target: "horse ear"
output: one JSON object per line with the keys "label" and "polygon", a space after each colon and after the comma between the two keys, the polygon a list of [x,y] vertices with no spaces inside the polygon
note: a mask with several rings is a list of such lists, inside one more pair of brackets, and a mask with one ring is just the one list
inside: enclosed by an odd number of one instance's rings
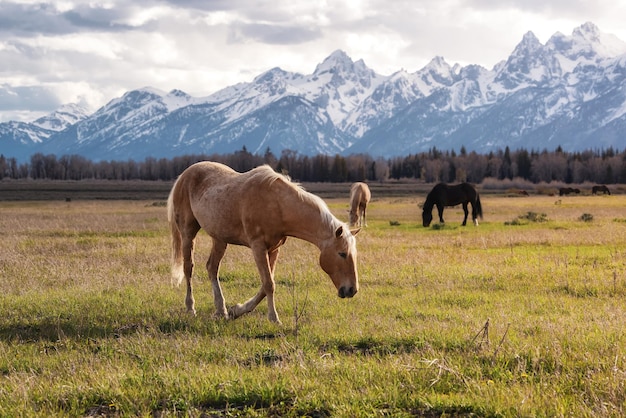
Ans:
{"label": "horse ear", "polygon": [[339,226],[336,230],[335,232],[336,238],[339,238],[343,233],[343,226]]}
{"label": "horse ear", "polygon": [[361,229],[362,228],[358,228],[350,231],[353,236],[357,235]]}

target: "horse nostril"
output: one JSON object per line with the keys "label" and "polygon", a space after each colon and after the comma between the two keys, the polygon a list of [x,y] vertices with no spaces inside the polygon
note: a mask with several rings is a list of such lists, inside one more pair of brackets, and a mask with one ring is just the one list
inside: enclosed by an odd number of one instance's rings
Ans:
{"label": "horse nostril", "polygon": [[346,286],[339,288],[339,297],[342,298],[350,298],[354,296],[357,292],[357,290],[353,287],[344,287]]}

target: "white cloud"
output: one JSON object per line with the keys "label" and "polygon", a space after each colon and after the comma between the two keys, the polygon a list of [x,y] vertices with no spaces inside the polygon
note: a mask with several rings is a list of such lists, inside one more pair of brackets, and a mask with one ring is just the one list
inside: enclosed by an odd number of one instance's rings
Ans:
{"label": "white cloud", "polygon": [[[31,120],[61,103],[83,100],[96,108],[129,90],[149,85],[165,91],[177,88],[194,95],[206,95],[237,82],[244,82],[273,67],[310,74],[317,64],[335,50],[342,49],[355,60],[363,59],[370,68],[382,74],[390,74],[398,70],[417,71],[435,56],[442,56],[450,63],[479,64],[489,68],[510,54],[526,32],[531,31],[544,43],[557,31],[570,35],[573,29],[588,21],[595,23],[602,31],[626,40],[626,28],[621,20],[626,14],[625,0],[560,0],[548,2],[537,0],[340,0],[333,1],[282,0],[250,2],[245,0],[180,0],[174,1],[142,0],[131,2],[116,0],[98,3],[83,1],[46,2],[34,1],[0,1],[0,80],[19,96],[10,100],[0,94],[0,122],[15,118]],[[35,106],[29,91],[44,91],[53,95]]]}

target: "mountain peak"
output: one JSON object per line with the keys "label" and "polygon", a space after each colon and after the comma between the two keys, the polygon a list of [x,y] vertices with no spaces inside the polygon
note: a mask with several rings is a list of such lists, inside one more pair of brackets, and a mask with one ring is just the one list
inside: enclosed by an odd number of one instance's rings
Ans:
{"label": "mountain peak", "polygon": [[591,22],[587,22],[579,27],[573,30],[573,36],[578,37],[592,41],[596,42],[600,40],[601,33],[599,29],[596,25]]}
{"label": "mountain peak", "polygon": [[450,85],[454,83],[456,66],[454,69],[448,64],[442,56],[435,56],[427,65],[417,72],[417,75],[429,86],[433,86],[438,84],[445,85]]}
{"label": "mountain peak", "polygon": [[162,97],[166,95],[166,92],[157,88],[155,88],[150,86],[146,86],[129,92],[127,94],[131,93],[129,94],[145,93],[151,95]]}
{"label": "mountain peak", "polygon": [[588,22],[573,30],[572,37],[574,42],[586,47],[586,49],[602,58],[611,58],[626,53],[626,43],[622,41],[613,35],[601,32],[597,26],[590,22]]}
{"label": "mountain peak", "polygon": [[333,71],[335,69],[345,70],[349,70],[354,67],[354,63],[350,57],[342,50],[337,50],[332,53],[320,64],[318,64],[314,72],[315,75],[320,75],[329,72]]}
{"label": "mountain peak", "polygon": [[588,22],[574,29],[571,36],[566,36],[558,32],[551,37],[546,46],[551,49],[573,61],[580,61],[581,59],[591,61],[608,58],[612,58],[626,53],[626,43],[622,41],[613,35],[601,32],[595,24]]}
{"label": "mountain peak", "polygon": [[275,67],[262,73],[254,78],[254,83],[266,83],[269,81],[279,80],[283,80],[289,73],[285,71],[278,67]]}
{"label": "mountain peak", "polygon": [[440,70],[440,69],[449,70],[450,68],[449,64],[445,61],[444,57],[440,56],[435,56],[425,67],[425,68]]}
{"label": "mountain peak", "polygon": [[47,129],[55,131],[60,131],[88,117],[88,109],[84,104],[76,103],[70,103],[62,106],[53,112],[34,121],[33,124],[44,129]]}
{"label": "mountain peak", "polygon": [[539,50],[543,46],[539,40],[532,31],[527,31],[524,35],[521,42],[517,45],[512,55],[520,56],[532,54]]}
{"label": "mountain peak", "polygon": [[178,89],[172,89],[167,95],[167,96],[174,97],[189,98],[190,96],[190,95],[183,91]]}

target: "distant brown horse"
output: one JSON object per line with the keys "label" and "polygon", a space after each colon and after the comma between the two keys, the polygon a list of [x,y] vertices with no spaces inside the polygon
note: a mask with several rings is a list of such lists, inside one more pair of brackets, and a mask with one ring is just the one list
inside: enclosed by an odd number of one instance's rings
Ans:
{"label": "distant brown horse", "polygon": [[[193,255],[196,235],[202,227],[212,239],[212,249],[206,266],[212,285],[216,316],[236,318],[253,310],[266,296],[268,303],[268,319],[280,323],[274,304],[274,270],[280,248],[290,236],[302,239],[315,244],[320,250],[319,265],[331,278],[341,298],[352,297],[358,292],[357,255],[355,236],[358,231],[350,231],[347,225],[338,220],[319,197],[305,191],[267,166],[258,167],[245,173],[239,173],[224,165],[212,162],[199,162],[187,168],[176,181],[169,195],[167,207],[169,225],[171,230],[172,262],[172,280],[179,285],[184,277],[187,283],[186,306],[188,311],[195,314],[195,304],[192,288]],[[237,304],[227,311],[218,276],[220,263],[228,244],[242,245],[251,248],[261,279],[261,287],[257,294],[242,304]]]}
{"label": "distant brown horse", "polygon": [[606,194],[611,195],[610,191],[606,185],[596,185],[592,187],[592,194],[597,194],[601,192],[604,194]]}
{"label": "distant brown horse", "polygon": [[469,183],[463,183],[451,186],[444,183],[438,183],[429,193],[423,207],[423,226],[428,227],[433,219],[432,212],[433,206],[437,206],[440,223],[444,223],[443,215],[444,207],[454,206],[461,204],[464,211],[464,219],[462,225],[465,227],[469,212],[468,209],[468,204],[472,204],[472,219],[475,225],[478,225],[478,217],[482,217],[482,209],[479,195],[475,188]]}
{"label": "distant brown horse", "polygon": [[559,196],[561,196],[568,195],[572,193],[579,194],[580,192],[580,191],[578,188],[566,187],[563,188],[559,188]]}
{"label": "distant brown horse", "polygon": [[356,182],[351,186],[350,199],[350,207],[349,218],[350,226],[360,226],[358,227],[366,226],[366,208],[371,198],[371,193],[367,184],[362,182]]}

